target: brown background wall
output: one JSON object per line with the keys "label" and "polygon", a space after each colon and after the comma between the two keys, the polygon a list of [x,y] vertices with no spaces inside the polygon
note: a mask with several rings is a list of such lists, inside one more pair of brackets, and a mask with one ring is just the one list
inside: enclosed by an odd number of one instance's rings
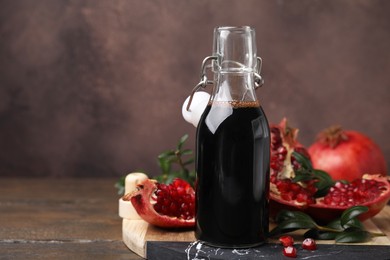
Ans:
{"label": "brown background wall", "polygon": [[211,1],[158,0],[154,1],[115,0],[111,1],[9,0],[0,3],[0,176],[118,176],[137,169],[142,169],[153,175],[157,173],[156,157],[161,151],[171,148],[184,133],[190,133],[189,147],[194,148],[195,129],[181,118],[181,104],[198,80],[199,68],[203,57],[211,54],[213,27],[221,25],[250,25],[256,28],[259,54],[264,59],[263,74],[267,84],[257,92],[270,121],[277,122],[284,116],[288,117],[293,125],[300,128],[300,141],[309,146],[318,131],[332,124],[341,124],[346,128],[364,132],[376,141],[390,162],[390,125],[388,113],[390,109],[390,1],[366,0],[346,0],[316,1],[312,0],[242,1],[219,0]]}

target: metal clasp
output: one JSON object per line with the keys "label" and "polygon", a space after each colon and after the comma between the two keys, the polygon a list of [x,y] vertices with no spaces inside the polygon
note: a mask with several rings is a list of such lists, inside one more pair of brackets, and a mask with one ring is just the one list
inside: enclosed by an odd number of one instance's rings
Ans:
{"label": "metal clasp", "polygon": [[[208,80],[206,74],[207,62],[214,60],[216,60],[219,58],[216,56],[207,56],[203,61],[201,67],[201,72],[200,76],[201,80],[200,81],[193,89],[191,93],[189,101],[186,108],[187,111],[190,111],[190,107],[195,93],[197,91],[201,88],[205,88],[207,85],[211,85],[215,82],[211,80]],[[257,62],[256,66],[257,68],[257,72],[254,72],[255,89],[259,88],[260,87],[264,84],[264,81],[261,75],[260,75],[262,67],[262,59],[259,57],[257,57]]]}
{"label": "metal clasp", "polygon": [[256,72],[254,73],[255,89],[256,89],[263,86],[264,82],[264,80],[260,74],[261,73],[262,65],[262,61],[261,57],[257,57],[257,74]]}
{"label": "metal clasp", "polygon": [[190,106],[192,102],[193,97],[196,91],[197,91],[201,88],[205,88],[208,85],[212,85],[214,82],[212,80],[208,80],[206,75],[206,71],[207,65],[206,67],[207,62],[213,60],[217,60],[217,56],[207,56],[203,61],[201,67],[201,72],[200,76],[201,80],[200,81],[193,89],[191,93],[189,101],[186,108],[187,111],[190,111]]}

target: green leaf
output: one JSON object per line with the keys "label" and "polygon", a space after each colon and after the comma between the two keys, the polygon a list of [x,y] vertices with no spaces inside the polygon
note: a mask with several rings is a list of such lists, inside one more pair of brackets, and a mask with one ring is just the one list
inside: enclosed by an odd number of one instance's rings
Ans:
{"label": "green leaf", "polygon": [[276,223],[280,223],[284,221],[289,219],[293,219],[295,215],[294,212],[295,211],[284,210],[282,210],[277,213],[279,214],[277,214],[275,219]]}
{"label": "green leaf", "polygon": [[297,230],[300,228],[286,229],[282,229],[278,227],[280,226],[276,226],[275,228],[271,230],[268,234],[268,237],[273,237],[281,234],[286,233],[292,232]]}
{"label": "green leaf", "polygon": [[293,155],[297,161],[301,164],[301,167],[295,171],[295,177],[293,178],[293,182],[316,180],[315,184],[314,184],[317,189],[317,191],[314,196],[317,197],[322,197],[326,195],[331,187],[334,185],[334,182],[329,174],[324,171],[316,169],[313,169],[311,162],[308,158],[303,155],[293,151]]}
{"label": "green leaf", "polygon": [[193,154],[193,151],[190,149],[186,149],[180,152],[182,153],[180,154],[185,155],[189,155]]}
{"label": "green leaf", "polygon": [[169,173],[171,169],[171,164],[170,160],[163,157],[161,159],[160,157],[158,161],[159,163],[159,167],[161,168],[162,172],[162,174],[169,174]]}
{"label": "green leaf", "polygon": [[328,195],[328,192],[329,188],[320,188],[322,189],[318,189],[314,195],[313,194],[314,198],[319,198],[324,197],[327,193]]}
{"label": "green leaf", "polygon": [[277,223],[280,223],[287,220],[293,219],[298,220],[302,220],[315,223],[313,219],[308,215],[300,211],[293,211],[285,210],[281,210],[277,215],[275,220],[276,220]]}
{"label": "green leaf", "polygon": [[295,151],[292,154],[297,161],[303,168],[311,170],[312,169],[313,169],[312,163],[311,162],[308,158],[301,154]]}
{"label": "green leaf", "polygon": [[320,184],[324,186],[326,185],[331,186],[333,186],[335,182],[333,180],[330,175],[326,172],[321,170],[315,169],[314,168],[313,173],[316,179],[317,179],[324,184]]}
{"label": "green leaf", "polygon": [[166,181],[164,182],[167,184],[173,183],[171,182],[176,178],[180,178],[184,179],[179,172],[171,172],[167,177]]}
{"label": "green leaf", "polygon": [[322,240],[334,240],[337,234],[338,233],[326,231],[321,231],[315,228],[313,228],[304,233],[304,237],[306,238],[310,238]]}
{"label": "green leaf", "polygon": [[344,232],[337,234],[335,241],[341,243],[351,243],[364,242],[371,238],[371,234],[368,232],[364,230],[357,229],[351,228],[349,228],[344,231]]}
{"label": "green leaf", "polygon": [[168,158],[175,155],[175,151],[171,150],[167,151],[166,151],[162,153],[159,155],[158,154],[158,159],[161,159]]}
{"label": "green leaf", "polygon": [[188,139],[188,134],[185,134],[185,135],[181,137],[177,146],[177,150],[179,150],[179,152],[182,148],[182,147],[187,139]]}
{"label": "green leaf", "polygon": [[306,172],[302,172],[298,170],[299,171],[295,171],[295,176],[292,180],[292,182],[294,182],[307,181],[312,180],[313,178],[311,174]]}
{"label": "green leaf", "polygon": [[334,182],[335,183],[331,177],[327,172],[321,170],[315,169],[313,171],[314,178],[318,180],[315,184],[317,191],[314,196],[317,197],[322,197],[326,195],[331,187],[334,186]]}
{"label": "green leaf", "polygon": [[340,219],[341,223],[341,227],[342,226],[346,225],[349,221],[363,213],[364,213],[368,211],[368,207],[364,206],[354,206],[345,210],[342,214]]}
{"label": "green leaf", "polygon": [[342,228],[354,228],[364,230],[364,227],[361,221],[360,222],[357,218],[353,218],[342,226],[344,227]]}
{"label": "green leaf", "polygon": [[192,164],[194,162],[194,158],[190,158],[190,159],[184,162],[183,164],[186,165]]}
{"label": "green leaf", "polygon": [[312,220],[302,219],[288,219],[290,220],[286,220],[279,224],[278,227],[283,230],[288,229],[308,229],[313,228],[317,226]]}
{"label": "green leaf", "polygon": [[159,182],[164,183],[170,183],[175,178],[180,178],[186,181],[191,185],[194,186],[195,177],[195,173],[190,174],[189,166],[193,164],[194,160],[193,158],[183,158],[183,156],[187,156],[193,154],[193,151],[190,149],[181,150],[184,144],[188,138],[188,134],[184,134],[180,139],[177,145],[177,149],[173,150],[169,150],[162,153],[158,156],[158,163],[161,170],[161,174],[155,177]]}
{"label": "green leaf", "polygon": [[274,236],[280,234],[294,231],[300,229],[305,229],[312,228],[317,226],[313,219],[305,213],[298,211],[281,210],[277,215],[276,217],[276,221],[278,224],[269,234],[270,236]]}
{"label": "green leaf", "polygon": [[196,173],[193,169],[193,171],[190,171],[189,174],[190,177],[195,179],[196,177]]}
{"label": "green leaf", "polygon": [[327,224],[326,227],[337,230],[341,231],[345,229],[341,226],[340,219],[337,219]]}
{"label": "green leaf", "polygon": [[124,195],[125,189],[125,180],[126,176],[122,176],[115,184],[114,186],[118,189],[117,193],[119,194],[117,195]]}

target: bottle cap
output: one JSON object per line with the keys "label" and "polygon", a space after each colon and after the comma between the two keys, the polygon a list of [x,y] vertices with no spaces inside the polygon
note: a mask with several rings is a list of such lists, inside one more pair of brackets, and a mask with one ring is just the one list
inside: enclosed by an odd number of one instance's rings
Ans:
{"label": "bottle cap", "polygon": [[206,92],[202,91],[199,91],[194,93],[190,109],[191,110],[187,111],[187,105],[189,101],[190,97],[187,98],[183,104],[182,109],[182,114],[185,120],[190,123],[197,127],[197,126],[204,111],[210,99],[210,95]]}

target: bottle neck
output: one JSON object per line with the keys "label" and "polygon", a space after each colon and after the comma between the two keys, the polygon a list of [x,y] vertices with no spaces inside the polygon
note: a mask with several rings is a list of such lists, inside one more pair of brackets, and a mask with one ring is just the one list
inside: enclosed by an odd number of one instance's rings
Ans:
{"label": "bottle neck", "polygon": [[232,102],[230,101],[238,102],[242,102],[257,101],[257,99],[254,87],[254,72],[242,72],[221,72],[215,73],[215,77],[214,81],[215,83],[213,91],[211,98],[211,101],[222,102]]}

